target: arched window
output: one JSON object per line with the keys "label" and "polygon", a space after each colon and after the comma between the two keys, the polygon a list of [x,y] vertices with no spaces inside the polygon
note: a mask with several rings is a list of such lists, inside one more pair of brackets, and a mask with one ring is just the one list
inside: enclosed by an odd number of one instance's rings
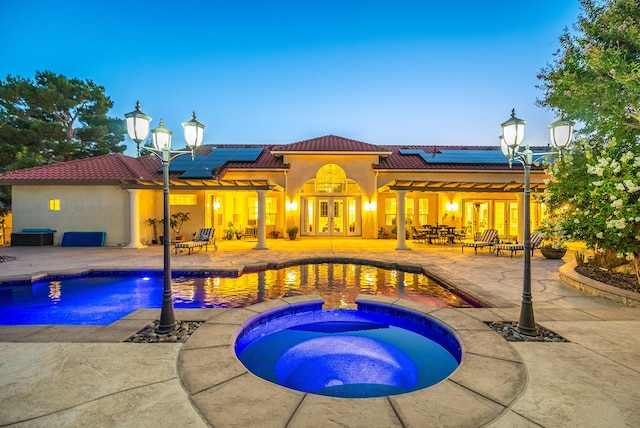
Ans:
{"label": "arched window", "polygon": [[315,193],[344,193],[347,188],[347,180],[345,171],[339,166],[335,164],[328,164],[321,167],[316,174],[315,185]]}

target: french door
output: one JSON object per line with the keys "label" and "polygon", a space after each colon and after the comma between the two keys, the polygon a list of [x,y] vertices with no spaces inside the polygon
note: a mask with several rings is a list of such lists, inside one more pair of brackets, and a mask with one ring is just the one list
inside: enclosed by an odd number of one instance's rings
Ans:
{"label": "french door", "polygon": [[323,197],[312,197],[302,198],[302,230],[301,235],[326,237],[356,236],[361,234],[360,208],[360,197]]}

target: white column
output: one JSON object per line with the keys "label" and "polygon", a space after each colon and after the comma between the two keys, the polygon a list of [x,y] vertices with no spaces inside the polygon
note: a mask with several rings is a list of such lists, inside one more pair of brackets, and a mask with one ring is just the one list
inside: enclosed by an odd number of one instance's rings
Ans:
{"label": "white column", "polygon": [[139,202],[139,189],[126,189],[129,193],[130,199],[130,207],[129,205],[130,217],[129,221],[130,223],[130,243],[124,248],[146,248],[146,245],[140,244],[140,225]]}
{"label": "white column", "polygon": [[267,250],[268,248],[266,244],[266,214],[265,210],[266,206],[266,190],[257,190],[258,198],[258,241],[255,247],[252,248],[255,250]]}
{"label": "white column", "polygon": [[405,222],[405,202],[406,190],[397,190],[397,207],[396,220],[397,242],[396,250],[407,250],[411,249],[406,245],[405,231],[406,229]]}

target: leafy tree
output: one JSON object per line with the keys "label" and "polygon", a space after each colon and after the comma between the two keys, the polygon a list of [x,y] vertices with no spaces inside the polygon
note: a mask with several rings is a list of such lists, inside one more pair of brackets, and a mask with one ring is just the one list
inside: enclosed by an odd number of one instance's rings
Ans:
{"label": "leafy tree", "polygon": [[611,0],[604,3],[593,0],[581,0],[582,11],[572,33],[568,28],[560,38],[560,49],[555,55],[555,61],[543,68],[538,77],[543,83],[538,87],[544,91],[544,98],[538,104],[566,114],[570,117],[580,120],[584,125],[583,131],[588,134],[595,133],[603,137],[618,137],[620,141],[636,141],[640,125],[640,0]]}
{"label": "leafy tree", "polygon": [[14,169],[111,153],[122,153],[126,147],[120,144],[124,139],[125,125],[122,119],[108,117],[107,112],[114,104],[104,93],[104,87],[97,85],[92,80],[69,79],[64,76],[45,71],[35,73],[35,80],[9,76],[0,83],[0,171]]}
{"label": "leafy tree", "polygon": [[612,251],[635,262],[636,272],[640,283],[640,39],[640,0],[611,0],[603,3],[592,0],[581,0],[582,10],[573,32],[566,30],[560,39],[561,47],[554,62],[544,68],[539,76],[543,83],[539,86],[544,92],[544,99],[538,101],[539,105],[561,112],[582,123],[581,140],[575,146],[572,154],[566,155],[547,168],[551,178],[543,198],[556,219],[573,239],[584,241],[589,248],[605,251]]}

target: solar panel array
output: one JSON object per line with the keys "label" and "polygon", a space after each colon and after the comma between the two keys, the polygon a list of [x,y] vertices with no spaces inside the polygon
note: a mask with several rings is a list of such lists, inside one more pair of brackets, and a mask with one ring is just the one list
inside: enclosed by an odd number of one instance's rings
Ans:
{"label": "solar panel array", "polygon": [[[422,157],[425,162],[432,164],[484,164],[503,165],[508,164],[509,160],[500,150],[439,150],[438,153],[427,153],[420,149],[402,149],[398,152],[402,155],[418,155]],[[534,158],[542,154],[534,152],[533,154]]]}
{"label": "solar panel array", "polygon": [[228,162],[255,162],[264,149],[262,148],[242,147],[240,148],[214,148],[207,156],[197,156],[193,159],[189,156],[182,156],[175,159],[170,163],[169,168],[170,172],[182,172],[180,178],[211,178],[215,170]]}

